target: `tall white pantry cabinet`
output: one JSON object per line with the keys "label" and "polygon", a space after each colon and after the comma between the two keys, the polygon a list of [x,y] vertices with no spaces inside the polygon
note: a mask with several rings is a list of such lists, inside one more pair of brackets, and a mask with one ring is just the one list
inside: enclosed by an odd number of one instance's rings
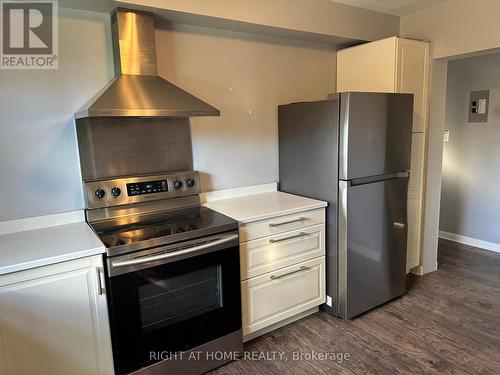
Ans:
{"label": "tall white pantry cabinet", "polygon": [[337,56],[337,92],[357,91],[362,92],[381,92],[410,93],[414,94],[414,110],[411,161],[411,172],[408,193],[408,238],[407,271],[420,265],[424,187],[424,174],[426,158],[426,137],[428,118],[429,96],[429,43],[395,36],[338,51]]}

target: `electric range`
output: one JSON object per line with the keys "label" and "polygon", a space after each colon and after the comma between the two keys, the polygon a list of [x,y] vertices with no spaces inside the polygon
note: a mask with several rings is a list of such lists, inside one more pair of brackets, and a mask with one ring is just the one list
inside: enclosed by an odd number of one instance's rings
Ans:
{"label": "electric range", "polygon": [[[238,222],[200,204],[199,173],[195,171],[183,171],[84,182],[87,204],[86,215],[87,221],[106,247],[105,263],[106,289],[110,318],[115,370],[117,374],[203,373],[234,359],[234,353],[242,352],[240,276]],[[225,356],[213,356],[214,351],[231,353]],[[190,353],[199,353],[195,360]]]}

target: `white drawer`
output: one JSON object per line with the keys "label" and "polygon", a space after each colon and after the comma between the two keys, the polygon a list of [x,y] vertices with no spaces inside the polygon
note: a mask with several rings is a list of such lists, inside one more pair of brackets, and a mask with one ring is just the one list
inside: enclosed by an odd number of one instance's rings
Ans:
{"label": "white drawer", "polygon": [[240,241],[243,242],[273,235],[318,224],[325,223],[325,208],[315,209],[316,210],[305,211],[294,214],[281,216],[270,219],[245,224],[240,227]]}
{"label": "white drawer", "polygon": [[243,334],[247,335],[290,317],[317,306],[325,302],[325,257],[324,256],[247,280],[241,283],[243,318]]}
{"label": "white drawer", "polygon": [[325,255],[325,224],[320,224],[314,226],[296,230],[273,236],[261,239],[254,240],[240,244],[240,260],[241,280],[245,280],[259,275]]}

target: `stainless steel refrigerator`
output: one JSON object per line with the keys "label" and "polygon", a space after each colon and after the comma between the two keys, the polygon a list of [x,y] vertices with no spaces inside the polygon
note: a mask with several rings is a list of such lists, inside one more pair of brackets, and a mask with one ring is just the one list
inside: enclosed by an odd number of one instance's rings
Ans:
{"label": "stainless steel refrigerator", "polygon": [[405,293],[407,238],[407,196],[411,150],[411,135],[413,112],[413,94],[363,93],[342,93],[324,101],[295,103],[279,106],[279,186],[282,191],[327,201],[327,304],[326,309],[347,320]]}

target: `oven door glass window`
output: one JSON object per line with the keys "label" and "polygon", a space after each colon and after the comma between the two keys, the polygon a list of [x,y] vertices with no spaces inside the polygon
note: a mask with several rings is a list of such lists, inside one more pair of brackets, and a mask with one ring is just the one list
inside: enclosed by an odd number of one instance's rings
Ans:
{"label": "oven door glass window", "polygon": [[140,276],[148,282],[138,287],[138,292],[141,320],[141,329],[145,332],[176,324],[183,321],[223,308],[221,263],[194,271],[171,277],[158,276],[156,272],[147,270],[139,271]]}
{"label": "oven door glass window", "polygon": [[191,349],[235,331],[241,329],[241,307],[239,261],[239,246],[231,247],[165,264],[156,264],[152,267],[110,277],[108,281],[110,315],[115,366],[116,373],[123,374],[131,372],[158,362],[159,354],[163,360],[167,356]]}

